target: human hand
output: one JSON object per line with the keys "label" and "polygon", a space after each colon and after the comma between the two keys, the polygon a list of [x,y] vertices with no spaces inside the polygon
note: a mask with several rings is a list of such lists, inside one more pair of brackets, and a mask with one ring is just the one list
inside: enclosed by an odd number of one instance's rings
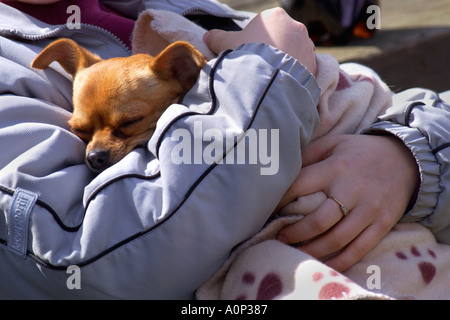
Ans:
{"label": "human hand", "polygon": [[229,32],[215,29],[211,30],[204,35],[204,41],[213,52],[217,54],[228,49],[234,49],[240,45],[246,43],[252,43],[261,42],[275,47],[298,60],[301,63],[314,75],[316,75],[317,68],[313,41],[309,38],[307,28],[303,24],[293,19],[281,8],[274,8],[262,12],[249,22],[249,23],[243,30]]}
{"label": "human hand", "polygon": [[310,240],[298,248],[319,259],[334,255],[324,262],[337,271],[344,271],[364,257],[392,228],[404,214],[411,199],[414,195],[420,180],[418,167],[412,154],[402,141],[392,136],[352,135],[336,135],[323,137],[311,143],[303,152],[304,166],[296,180],[284,196],[279,205],[278,210],[301,195],[305,196],[321,191],[345,205],[349,212],[345,217],[336,201],[331,198],[326,199],[318,208],[296,223],[285,228],[278,233],[279,240],[286,243],[298,243]]}

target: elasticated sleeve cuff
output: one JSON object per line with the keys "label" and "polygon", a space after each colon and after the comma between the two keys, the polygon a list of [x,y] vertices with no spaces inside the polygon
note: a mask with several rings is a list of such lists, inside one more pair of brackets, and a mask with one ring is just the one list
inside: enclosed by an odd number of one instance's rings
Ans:
{"label": "elasticated sleeve cuff", "polygon": [[415,198],[415,202],[411,204],[410,209],[403,217],[402,221],[406,222],[415,221],[421,221],[421,223],[432,229],[436,222],[436,217],[432,214],[437,206],[439,197],[441,190],[439,182],[440,178],[440,167],[433,152],[428,141],[427,137],[422,134],[419,129],[404,126],[388,121],[384,121],[373,124],[373,127],[365,132],[369,134],[391,134],[401,139],[410,150],[416,159],[420,173],[420,186]]}

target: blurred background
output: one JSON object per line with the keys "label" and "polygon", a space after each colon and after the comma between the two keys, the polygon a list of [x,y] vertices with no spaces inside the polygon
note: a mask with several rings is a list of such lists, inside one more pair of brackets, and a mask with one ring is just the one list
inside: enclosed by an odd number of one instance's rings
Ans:
{"label": "blurred background", "polygon": [[[219,0],[235,9],[257,12],[277,6],[283,6],[292,17],[306,24],[317,47],[319,53],[331,53],[341,62],[358,62],[373,68],[394,91],[399,91],[413,87],[420,87],[432,89],[438,92],[450,90],[450,0],[291,0]],[[370,25],[373,21],[375,12],[366,13],[368,5],[376,4],[380,8],[378,29],[368,30],[365,26],[368,19]],[[353,12],[353,24],[348,26],[348,15],[346,9]],[[356,7],[357,2],[359,7],[362,1],[364,8]],[[354,14],[357,9],[362,15]]]}

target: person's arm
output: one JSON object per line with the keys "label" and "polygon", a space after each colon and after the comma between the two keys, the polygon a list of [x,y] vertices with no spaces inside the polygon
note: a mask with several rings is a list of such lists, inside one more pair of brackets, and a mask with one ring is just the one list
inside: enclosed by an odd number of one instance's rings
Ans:
{"label": "person's arm", "polygon": [[[160,257],[151,263],[153,292],[165,297],[184,297],[214,273],[227,258],[232,248],[258,231],[269,218],[279,199],[298,173],[301,166],[301,148],[310,142],[318,125],[317,108],[319,89],[312,75],[299,62],[283,52],[261,43],[243,44],[232,51],[225,51],[207,65],[200,77],[199,83],[183,99],[183,105],[173,105],[161,119],[156,134],[149,144],[160,160],[163,189],[163,220],[148,236],[148,252]],[[186,158],[187,164],[176,165],[173,159],[190,152],[179,144],[189,138],[193,140],[192,158]],[[211,144],[213,140],[220,145],[216,164],[203,162],[211,153]],[[230,141],[226,134],[238,136],[239,143],[231,147],[225,145]],[[273,156],[270,163],[263,165],[264,154]],[[162,235],[171,241],[160,241]],[[248,133],[246,138],[242,138],[243,132]],[[244,161],[239,165],[238,158]],[[306,39],[299,37],[300,42]]]}
{"label": "person's arm", "polygon": [[[347,269],[367,254],[398,221],[418,221],[427,226],[434,232],[439,240],[449,243],[449,233],[448,228],[450,220],[448,213],[450,195],[448,193],[449,169],[449,135],[447,130],[449,119],[449,107],[441,101],[437,95],[429,91],[419,89],[407,91],[395,97],[394,104],[381,119],[362,135],[334,136],[324,137],[315,141],[303,151],[304,168],[279,205],[279,209],[298,197],[303,197],[320,192],[324,194],[323,202],[298,223],[288,227],[279,233],[280,240],[290,243],[295,243],[313,239],[299,248],[318,258],[323,258],[335,253],[339,254],[325,260],[327,264],[340,271]],[[331,197],[338,199],[350,211],[345,217],[338,204]]]}
{"label": "person's arm", "polygon": [[414,156],[420,171],[420,185],[410,206],[408,212],[402,217],[401,221],[418,221],[435,233],[437,240],[446,243],[450,243],[450,216],[448,208],[450,208],[450,133],[449,129],[450,123],[450,102],[442,101],[438,94],[430,90],[418,89],[410,89],[394,96],[394,106],[370,129],[369,133],[380,134],[389,133],[401,139]]}
{"label": "person's arm", "polygon": [[[84,143],[68,131],[66,122],[70,115],[70,79],[58,65],[43,71],[29,70],[29,65],[39,50],[33,46],[5,39],[2,47],[6,53],[17,53],[0,60],[5,81],[0,84],[0,136],[0,148],[9,151],[0,157],[1,224],[5,226],[0,232],[0,296],[5,297],[64,298],[134,298],[183,299],[192,298],[194,291],[221,266],[234,246],[256,233],[264,224],[301,167],[301,148],[310,142],[319,123],[317,108],[320,90],[312,74],[298,61],[282,51],[263,43],[246,44],[222,53],[204,67],[197,83],[181,102],[170,107],[159,120],[157,129],[147,147],[135,150],[117,164],[94,178],[83,162]],[[24,260],[8,250],[9,212],[15,202],[18,207],[23,190],[37,198],[29,214],[30,227]],[[70,266],[80,267],[81,290],[68,290],[66,269]],[[310,45],[309,38],[304,34],[296,40]],[[315,56],[311,46],[304,55]],[[60,91],[66,94],[62,99]]]}
{"label": "person's arm", "polygon": [[[326,264],[339,271],[344,271],[359,260],[371,250],[398,221],[402,215],[415,191],[418,179],[417,168],[414,159],[407,148],[395,137],[362,135],[328,135],[313,141],[303,152],[304,166],[296,180],[284,197],[279,206],[280,208],[299,197],[306,197],[312,194],[323,194],[316,208],[297,223],[287,227],[279,232],[279,240],[286,243],[298,243],[308,241],[298,248],[319,259],[325,259]],[[346,217],[337,202],[344,205],[348,211]]]}

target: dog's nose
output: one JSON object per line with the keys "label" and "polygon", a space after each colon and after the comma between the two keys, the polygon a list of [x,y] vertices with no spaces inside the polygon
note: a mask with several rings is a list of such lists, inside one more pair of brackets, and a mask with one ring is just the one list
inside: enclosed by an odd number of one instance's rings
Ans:
{"label": "dog's nose", "polygon": [[87,154],[86,159],[86,161],[91,170],[95,172],[100,172],[107,168],[109,166],[110,154],[108,151],[102,150],[92,150]]}

